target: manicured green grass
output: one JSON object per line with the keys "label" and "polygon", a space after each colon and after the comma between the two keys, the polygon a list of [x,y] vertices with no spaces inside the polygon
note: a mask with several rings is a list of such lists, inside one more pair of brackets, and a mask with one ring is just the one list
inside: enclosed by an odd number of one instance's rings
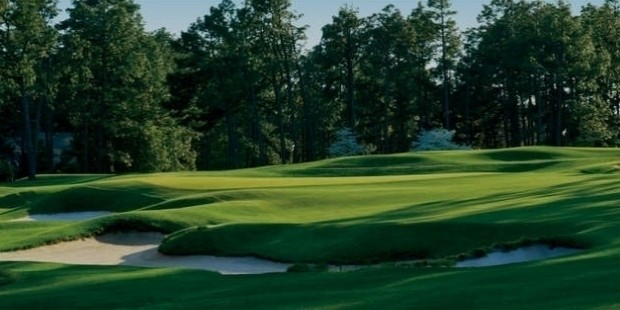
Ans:
{"label": "manicured green grass", "polygon": [[414,258],[431,260],[454,259],[460,256],[467,257],[474,255],[474,250],[489,250],[496,246],[513,243],[536,241],[544,238],[559,243],[570,243],[580,245],[578,241],[563,236],[572,236],[572,229],[561,225],[533,223],[484,224],[453,221],[404,224],[387,223],[339,224],[234,224],[210,228],[204,227],[192,228],[175,233],[168,237],[160,247],[161,252],[171,254],[214,254],[224,256],[256,256],[279,261],[304,263],[365,264],[405,260]]}
{"label": "manicured green grass", "polygon": [[[10,277],[0,289],[0,304],[9,308],[195,308],[314,308],[337,309],[376,308],[613,308],[620,303],[616,294],[620,279],[620,209],[617,203],[620,199],[620,149],[598,149],[530,147],[505,150],[415,153],[333,159],[311,163],[231,171],[112,176],[45,176],[33,183],[22,181],[0,188],[0,250],[23,248],[117,230],[143,230],[169,233],[160,250],[172,254],[253,255],[280,261],[307,263],[374,263],[417,258],[447,262],[504,245],[533,241],[567,243],[587,248],[581,254],[544,261],[476,269],[457,269],[442,267],[391,266],[345,273],[314,272],[226,277],[207,272],[174,270],[0,262],[0,285]],[[113,211],[114,215],[81,222],[6,222],[28,214],[80,211]]]}

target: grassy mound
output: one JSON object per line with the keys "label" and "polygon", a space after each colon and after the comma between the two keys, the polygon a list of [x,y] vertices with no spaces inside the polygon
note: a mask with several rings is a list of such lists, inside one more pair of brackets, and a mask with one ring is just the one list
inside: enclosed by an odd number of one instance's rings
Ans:
{"label": "grassy mound", "polygon": [[[340,158],[301,164],[217,172],[195,172],[113,176],[44,176],[34,182],[22,181],[0,187],[0,251],[51,243],[118,230],[158,231],[168,234],[160,251],[173,254],[253,255],[297,264],[299,271],[329,263],[372,263],[414,258],[447,260],[482,254],[494,248],[509,248],[533,242],[587,247],[580,254],[543,261],[478,269],[425,268],[396,266],[338,274],[326,272],[304,272],[274,275],[224,277],[208,273],[173,270],[21,263],[0,263],[0,268],[20,278],[0,291],[0,299],[7,308],[141,308],[198,307],[221,308],[375,308],[379,307],[412,308],[614,308],[617,304],[617,288],[620,283],[620,214],[617,203],[620,199],[618,168],[620,149],[600,149],[529,147],[504,150],[412,153],[378,156]],[[75,222],[10,222],[31,212],[52,213],[114,210],[115,215]]]}
{"label": "grassy mound", "polygon": [[[4,232],[0,239],[0,249],[23,248],[78,238],[116,229],[153,230],[167,233],[180,232],[161,248],[171,253],[191,253],[195,240],[211,234],[221,240],[218,251],[230,254],[246,253],[288,261],[348,261],[389,258],[414,253],[433,257],[455,254],[480,247],[516,240],[571,235],[587,238],[578,234],[593,228],[575,219],[590,218],[594,221],[603,216],[617,197],[613,175],[582,173],[593,167],[612,167],[620,155],[616,150],[538,148],[520,148],[508,150],[416,153],[336,159],[304,164],[212,173],[175,173],[110,177],[64,176],[43,177],[27,188],[21,181],[18,187],[7,188],[0,200],[0,225]],[[118,215],[77,223],[25,223],[1,222],[31,213],[59,213],[80,211],[115,211]],[[340,169],[347,169],[356,173],[378,175],[350,177],[334,176],[328,178],[313,176],[318,170],[334,173]],[[389,236],[383,250],[377,249],[360,252],[358,245],[375,243],[374,236]],[[313,253],[287,253],[297,243],[309,244],[308,249],[322,248],[323,257],[313,257]],[[463,245],[456,250],[442,251],[427,248],[426,242],[448,248],[457,243]],[[514,173],[507,170],[528,171],[529,164],[546,166],[534,173]],[[246,236],[255,237],[251,243],[234,242]],[[210,229],[196,227],[217,224],[232,224]],[[411,169],[435,173],[407,174]],[[497,231],[511,232],[496,240]],[[463,236],[448,243],[446,236]],[[551,228],[537,230],[541,223]],[[296,173],[307,175],[303,177],[289,177]],[[268,237],[275,234],[278,238],[272,242]],[[484,170],[496,171],[492,174],[478,172]],[[328,245],[334,239],[339,245]],[[468,240],[483,240],[479,244]]]}
{"label": "grassy mound", "polygon": [[69,188],[52,194],[46,195],[35,201],[30,206],[30,213],[36,214],[72,212],[95,211],[106,211],[121,212],[139,208],[164,201],[162,198],[149,194],[146,188],[140,188],[135,186],[129,190],[120,188],[108,187],[78,186]]}
{"label": "grassy mound", "polygon": [[308,263],[359,264],[385,262],[409,259],[436,259],[466,255],[473,249],[480,249],[513,243],[519,240],[558,239],[552,237],[571,233],[571,228],[541,224],[493,224],[448,222],[406,224],[380,223],[353,225],[338,225],[322,224],[318,225],[270,224],[233,224],[214,227],[200,227],[183,230],[168,236],[160,246],[160,252],[172,255],[208,254],[222,256],[256,256],[278,261]]}
{"label": "grassy mound", "polygon": [[517,172],[551,171],[561,169],[568,169],[589,163],[593,164],[612,159],[619,151],[613,150],[578,148],[524,147],[520,148],[497,150],[460,151],[447,152],[443,151],[417,152],[401,154],[340,158],[305,164],[266,169],[287,176],[367,176],[390,175],[451,173],[476,172],[498,172],[502,173]]}

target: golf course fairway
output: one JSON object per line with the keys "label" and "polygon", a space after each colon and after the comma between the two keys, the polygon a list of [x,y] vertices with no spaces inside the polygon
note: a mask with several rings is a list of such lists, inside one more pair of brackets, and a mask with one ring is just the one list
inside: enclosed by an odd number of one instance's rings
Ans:
{"label": "golf course fairway", "polygon": [[[251,257],[293,265],[289,272],[248,275],[225,275],[203,270],[66,264],[19,261],[0,261],[0,309],[434,309],[612,309],[620,307],[620,149],[526,147],[501,150],[430,152],[339,158],[309,163],[227,171],[118,175],[41,175],[35,180],[0,184],[0,253],[28,249],[115,233],[157,233],[166,234],[158,249],[164,255],[210,255],[224,257]],[[560,246],[577,250],[561,257],[481,268],[454,268],[456,262],[498,251],[533,245]],[[56,221],[19,219],[82,213],[99,216]],[[334,272],[328,265],[362,265],[348,272]]]}

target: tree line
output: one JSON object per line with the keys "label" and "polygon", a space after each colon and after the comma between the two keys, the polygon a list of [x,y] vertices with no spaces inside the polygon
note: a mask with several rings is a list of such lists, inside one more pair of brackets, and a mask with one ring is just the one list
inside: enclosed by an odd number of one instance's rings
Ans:
{"label": "tree line", "polygon": [[[66,19],[58,22],[56,0],[0,0],[0,161],[20,163],[21,173],[33,179],[37,172],[140,172],[237,168],[310,161],[328,157],[328,151],[343,128],[354,135],[369,155],[408,151],[418,132],[434,128],[455,129],[457,142],[477,148],[493,148],[532,145],[616,146],[620,111],[620,0],[607,0],[601,6],[587,5],[575,16],[568,2],[491,0],[478,16],[479,26],[462,32],[456,26],[450,0],[428,0],[407,13],[391,5],[365,18],[354,7],[343,6],[323,28],[319,44],[305,49],[305,26],[299,26],[299,17],[291,8],[290,0],[246,0],[241,5],[231,0],[223,0],[176,37],[164,30],[146,32],[138,5],[131,0],[73,0]],[[59,162],[53,160],[54,134],[68,131],[73,137],[71,146]],[[21,158],[14,159],[16,146]]]}

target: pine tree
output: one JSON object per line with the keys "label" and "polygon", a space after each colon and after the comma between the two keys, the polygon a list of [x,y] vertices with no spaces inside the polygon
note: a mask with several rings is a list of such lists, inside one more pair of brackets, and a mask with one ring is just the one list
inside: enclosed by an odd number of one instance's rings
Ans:
{"label": "pine tree", "polygon": [[164,33],[147,34],[144,30],[138,6],[131,0],[75,0],[73,8],[69,9],[69,18],[62,22],[63,37],[62,52],[65,68],[65,80],[70,82],[64,87],[65,97],[76,98],[68,109],[79,114],[71,118],[76,129],[80,130],[77,140],[82,144],[75,151],[83,150],[80,158],[86,171],[94,167],[96,172],[133,171],[164,171],[194,168],[195,155],[191,149],[191,142],[195,136],[193,132],[179,125],[162,106],[168,97],[167,75],[173,70],[171,51]]}
{"label": "pine tree", "polygon": [[[0,3],[0,79],[1,83],[0,90],[4,96],[4,101],[16,106],[16,101],[22,102],[18,108],[10,109],[21,113],[23,147],[22,151],[27,163],[27,175],[30,180],[35,178],[37,170],[37,129],[40,123],[43,98],[46,94],[38,90],[36,86],[44,82],[40,77],[43,64],[50,56],[56,42],[57,33],[51,24],[51,20],[56,14],[55,0],[5,0]],[[33,111],[32,100],[36,100],[36,104]]]}

